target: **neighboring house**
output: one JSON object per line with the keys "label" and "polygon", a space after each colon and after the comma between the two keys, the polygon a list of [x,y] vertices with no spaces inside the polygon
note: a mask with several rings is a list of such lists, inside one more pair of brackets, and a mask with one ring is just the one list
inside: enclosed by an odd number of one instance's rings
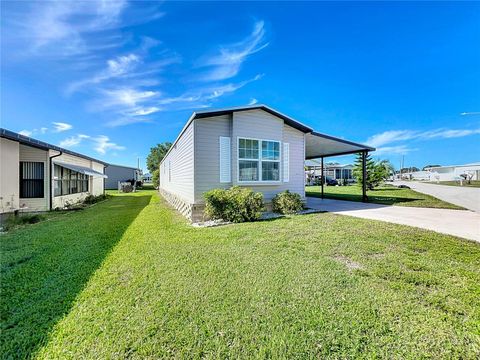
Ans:
{"label": "neighboring house", "polygon": [[137,181],[142,181],[142,176],[141,178],[142,173],[141,169],[133,167],[124,166],[120,165],[109,164],[105,172],[108,177],[105,181],[105,189],[118,189],[118,182],[124,182],[132,180]]}
{"label": "neighboring house", "polygon": [[142,180],[143,182],[148,184],[152,183],[152,175],[149,173],[142,175]]}
{"label": "neighboring house", "polygon": [[99,195],[103,194],[104,188],[104,170],[107,163],[75,152],[33,139],[5,129],[0,129],[0,170],[1,175],[0,182],[0,214],[21,210],[26,212],[45,211],[57,208],[62,208],[69,203],[74,203],[80,201],[88,194]]}
{"label": "neighboring house", "polygon": [[297,193],[305,200],[305,184],[304,161],[308,159],[372,151],[374,148],[315,132],[309,127],[265,105],[248,106],[193,113],[185,126],[160,164],[160,191],[167,200],[185,216],[192,221],[202,220],[205,201],[203,195],[206,191],[216,188],[228,188],[235,185],[247,187],[262,193],[268,205],[277,193],[286,190]]}
{"label": "neighboring house", "polygon": [[[351,164],[325,163],[324,166],[325,170],[323,174],[326,178],[341,181],[347,181],[347,183],[354,182],[353,171],[354,166]],[[305,171],[306,181],[307,185],[313,185],[319,182],[322,174],[321,167],[321,160],[315,159],[305,161]]]}
{"label": "neighboring house", "polygon": [[475,163],[460,165],[455,165],[432,167],[426,168],[425,170],[430,173],[429,180],[432,181],[453,181],[461,179],[461,175],[467,174],[472,176],[471,180],[480,180],[480,161],[479,163]]}

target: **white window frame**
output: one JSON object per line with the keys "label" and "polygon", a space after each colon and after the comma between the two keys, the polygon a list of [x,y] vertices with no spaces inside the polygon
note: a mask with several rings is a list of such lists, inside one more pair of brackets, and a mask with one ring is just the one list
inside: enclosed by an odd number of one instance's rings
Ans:
{"label": "white window frame", "polygon": [[[244,184],[280,184],[282,181],[282,142],[278,140],[264,139],[255,138],[251,137],[237,137],[236,159],[237,171],[237,183]],[[239,154],[239,143],[241,139],[246,140],[255,140],[259,142],[259,158],[257,159],[244,158],[240,159]],[[240,180],[240,168],[239,164],[241,160],[250,161],[255,161],[259,163],[258,172],[259,170],[259,180]],[[279,165],[279,180],[262,180],[262,161],[269,162],[277,162]],[[279,159],[275,160],[263,159],[262,156],[262,142],[274,142],[279,144]]]}

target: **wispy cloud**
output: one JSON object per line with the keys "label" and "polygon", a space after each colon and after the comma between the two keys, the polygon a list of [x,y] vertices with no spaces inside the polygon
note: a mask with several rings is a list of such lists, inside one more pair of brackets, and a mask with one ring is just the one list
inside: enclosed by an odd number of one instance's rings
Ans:
{"label": "wispy cloud", "polygon": [[471,115],[480,115],[480,112],[462,112],[460,115],[464,116]]}
{"label": "wispy cloud", "polygon": [[78,145],[85,139],[89,139],[90,137],[91,136],[80,134],[78,135],[69,137],[63,140],[59,143],[59,146],[62,147],[69,148],[74,147]]}
{"label": "wispy cloud", "polygon": [[480,128],[474,129],[449,129],[441,128],[427,131],[409,130],[396,130],[386,131],[375,135],[369,138],[366,142],[369,145],[377,148],[376,154],[388,153],[395,154],[404,154],[415,150],[417,149],[411,148],[407,144],[403,144],[392,146],[391,144],[408,141],[425,141],[435,139],[441,139],[456,138],[480,134]]}
{"label": "wispy cloud", "polygon": [[254,105],[258,103],[258,100],[255,98],[251,98],[248,104],[249,105]]}
{"label": "wispy cloud", "polygon": [[110,141],[109,137],[105,135],[92,136],[81,134],[77,134],[79,135],[72,136],[60,141],[59,146],[67,148],[73,148],[78,146],[85,141],[88,141],[97,153],[104,155],[110,150],[124,150],[125,147]]}
{"label": "wispy cloud", "polygon": [[33,131],[25,130],[26,129],[19,131],[19,134],[25,136],[30,137],[33,133]]}
{"label": "wispy cloud", "polygon": [[126,148],[123,146],[121,146],[117,144],[110,141],[109,137],[104,135],[100,135],[92,139],[93,140],[95,144],[94,149],[100,154],[104,155],[109,150],[123,150]]}
{"label": "wispy cloud", "polygon": [[199,62],[198,67],[208,67],[206,74],[201,75],[200,79],[206,81],[217,81],[232,78],[238,74],[243,63],[249,56],[258,52],[268,46],[269,42],[265,42],[265,25],[263,21],[257,21],[251,34],[239,42],[232,44],[220,46],[218,53],[202,59]]}
{"label": "wispy cloud", "polygon": [[54,127],[54,132],[63,132],[72,129],[73,127],[72,125],[67,123],[61,122],[54,122],[52,123]]}

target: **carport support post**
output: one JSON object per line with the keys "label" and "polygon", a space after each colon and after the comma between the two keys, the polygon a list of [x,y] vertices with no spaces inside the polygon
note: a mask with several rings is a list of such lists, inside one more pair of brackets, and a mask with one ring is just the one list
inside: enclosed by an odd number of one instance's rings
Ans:
{"label": "carport support post", "polygon": [[363,202],[367,202],[368,201],[366,189],[367,169],[366,163],[368,151],[363,151],[362,154],[362,170],[363,174],[362,179],[362,200]]}
{"label": "carport support post", "polygon": [[324,196],[324,159],[325,158],[321,157],[321,197],[323,200]]}

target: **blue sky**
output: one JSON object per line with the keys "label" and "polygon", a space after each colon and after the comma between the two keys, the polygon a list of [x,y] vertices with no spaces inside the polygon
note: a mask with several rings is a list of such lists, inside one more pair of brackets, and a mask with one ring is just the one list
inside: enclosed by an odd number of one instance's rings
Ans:
{"label": "blue sky", "polygon": [[114,163],[135,165],[139,156],[142,166],[151,146],[162,141],[173,141],[193,110],[264,103],[313,127],[320,132],[372,145],[379,149],[374,155],[379,158],[389,158],[397,167],[403,154],[406,166],[480,162],[480,3],[470,3],[286,3],[241,3],[88,1],[82,2],[10,2],[1,2],[1,84],[1,126]]}

